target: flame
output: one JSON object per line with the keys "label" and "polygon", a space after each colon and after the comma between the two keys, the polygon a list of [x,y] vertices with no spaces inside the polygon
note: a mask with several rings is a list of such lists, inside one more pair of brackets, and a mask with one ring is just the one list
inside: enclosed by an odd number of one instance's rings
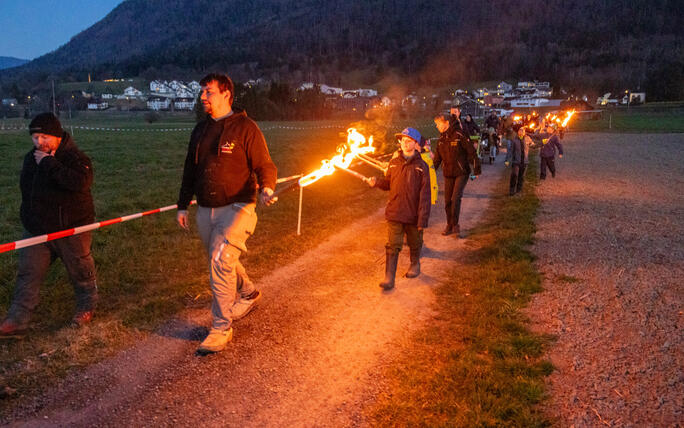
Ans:
{"label": "flame", "polygon": [[313,183],[326,176],[332,175],[337,167],[344,169],[348,169],[354,157],[360,154],[374,153],[375,149],[373,146],[373,139],[372,135],[367,141],[365,136],[359,132],[354,127],[347,129],[347,141],[337,147],[337,154],[330,159],[323,160],[320,168],[299,179],[299,186],[305,187]]}
{"label": "flame", "polygon": [[569,122],[569,121],[575,113],[575,110],[574,110],[567,112],[566,118],[562,121],[561,125],[562,127],[566,127]]}
{"label": "flame", "polygon": [[513,117],[513,120],[516,122],[520,121],[523,118],[519,115],[517,115]]}

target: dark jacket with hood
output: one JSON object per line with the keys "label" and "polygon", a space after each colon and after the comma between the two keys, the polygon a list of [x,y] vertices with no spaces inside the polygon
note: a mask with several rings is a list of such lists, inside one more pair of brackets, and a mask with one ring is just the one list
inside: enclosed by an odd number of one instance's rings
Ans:
{"label": "dark jacket with hood", "polygon": [[93,171],[90,159],[80,151],[69,134],[64,131],[60,144],[53,156],[45,156],[38,165],[34,157],[35,147],[25,155],[20,177],[20,185],[22,196],[20,212],[22,223],[25,229],[33,235],[41,235],[88,224],[94,222],[95,215],[93,200],[90,189],[93,181]]}
{"label": "dark jacket with hood", "polygon": [[475,161],[476,153],[472,143],[459,129],[450,126],[445,132],[440,135],[436,150],[434,150],[434,166],[437,170],[441,164],[444,177],[449,178],[454,178],[471,173],[471,165]]}
{"label": "dark jacket with hood", "polygon": [[217,121],[210,117],[197,124],[191,135],[185,163],[178,203],[178,210],[187,209],[193,195],[197,196],[199,206],[207,207],[219,207],[239,202],[251,203],[256,201],[257,185],[261,188],[268,187],[275,190],[277,170],[271,158],[263,135],[254,121],[243,110],[235,109],[231,115]]}
{"label": "dark jacket with hood", "polygon": [[407,160],[401,153],[390,161],[385,177],[378,179],[375,186],[390,192],[385,212],[385,218],[390,221],[414,225],[421,228],[427,228],[431,205],[431,195],[429,169],[427,165],[422,159],[419,152],[415,151]]}
{"label": "dark jacket with hood", "polygon": [[558,150],[558,152],[561,156],[563,153],[563,149],[558,134],[540,133],[538,134],[534,134],[541,143],[541,148],[539,153],[540,157],[547,158],[551,158],[555,157],[555,151]]}

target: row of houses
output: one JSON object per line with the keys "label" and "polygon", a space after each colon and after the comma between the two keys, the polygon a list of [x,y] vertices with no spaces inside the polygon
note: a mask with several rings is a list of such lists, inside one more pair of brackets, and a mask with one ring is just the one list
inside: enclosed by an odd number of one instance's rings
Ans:
{"label": "row of houses", "polygon": [[560,106],[562,99],[551,99],[553,92],[549,82],[533,80],[534,81],[519,81],[516,86],[503,81],[497,84],[496,88],[479,88],[473,91],[474,98],[489,107],[498,106],[509,106],[512,108],[527,108],[550,107]]}
{"label": "row of houses", "polygon": [[188,83],[176,80],[169,81],[161,80],[153,80],[149,85],[149,92],[144,92],[132,86],[125,88],[122,94],[103,93],[98,96],[91,96],[88,102],[88,110],[105,110],[113,106],[114,100],[126,101],[138,103],[143,102],[149,110],[192,110],[195,106],[196,99],[201,89],[200,84],[196,81],[192,81]]}

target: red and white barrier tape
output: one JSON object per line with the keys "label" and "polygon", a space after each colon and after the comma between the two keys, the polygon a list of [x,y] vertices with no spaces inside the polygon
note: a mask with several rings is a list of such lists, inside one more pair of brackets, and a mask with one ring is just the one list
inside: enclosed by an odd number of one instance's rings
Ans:
{"label": "red and white barrier tape", "polygon": [[[178,208],[176,204],[160,208],[103,221],[43,235],[33,237],[4,244],[0,244],[0,253],[2,253],[27,247],[62,238],[82,233],[110,225],[127,221],[150,215],[167,211]],[[193,200],[190,204],[192,205],[197,202]]]}

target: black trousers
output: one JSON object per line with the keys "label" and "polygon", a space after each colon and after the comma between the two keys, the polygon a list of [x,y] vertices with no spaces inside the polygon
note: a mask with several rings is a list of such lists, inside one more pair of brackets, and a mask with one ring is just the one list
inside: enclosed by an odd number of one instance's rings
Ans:
{"label": "black trousers", "polygon": [[552,177],[556,177],[555,176],[556,171],[554,161],[554,157],[540,157],[540,178],[545,180],[546,176],[546,173],[547,165],[552,175]]}
{"label": "black trousers", "polygon": [[445,177],[444,180],[445,188],[444,192],[445,198],[445,208],[447,220],[447,224],[453,226],[459,224],[459,221],[461,202],[465,187],[468,180],[468,174],[457,177]]}
{"label": "black trousers", "polygon": [[523,163],[524,164],[514,164],[512,167],[510,179],[510,196],[521,191],[523,187],[524,177],[525,171],[527,166]]}

